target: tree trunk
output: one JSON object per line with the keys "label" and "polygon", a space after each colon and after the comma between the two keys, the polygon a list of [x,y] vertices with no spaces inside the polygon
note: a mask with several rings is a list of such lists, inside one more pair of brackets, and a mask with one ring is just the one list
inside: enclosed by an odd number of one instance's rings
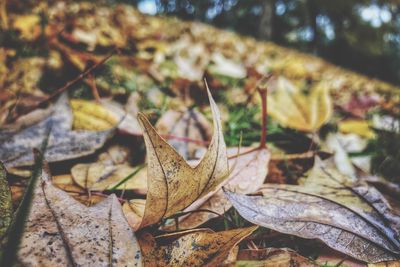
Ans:
{"label": "tree trunk", "polygon": [[258,37],[263,40],[270,40],[272,39],[273,29],[273,20],[275,8],[275,0],[263,0],[261,6],[262,4],[262,12],[259,25],[258,33]]}
{"label": "tree trunk", "polygon": [[317,0],[308,0],[307,2],[309,17],[311,29],[313,33],[313,37],[310,43],[310,47],[312,51],[314,54],[318,54],[319,49],[320,35],[317,24],[318,8],[316,3],[315,1]]}

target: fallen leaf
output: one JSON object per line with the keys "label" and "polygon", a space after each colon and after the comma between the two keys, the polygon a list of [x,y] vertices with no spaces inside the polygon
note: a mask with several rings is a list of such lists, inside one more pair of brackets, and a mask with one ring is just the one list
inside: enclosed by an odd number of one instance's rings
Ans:
{"label": "fallen leaf", "polygon": [[166,136],[170,143],[176,150],[176,151],[186,159],[194,158],[195,153],[198,148],[203,146],[200,144],[193,142],[182,142],[182,139],[198,140],[200,142],[210,140],[212,135],[212,127],[205,117],[200,113],[193,109],[188,109],[181,112],[172,110],[168,111],[157,121],[156,128],[159,134]]}
{"label": "fallen leaf", "polygon": [[[241,151],[242,154],[237,157],[233,157],[237,152],[237,148],[228,148],[227,152],[231,159],[229,159],[229,165],[234,167],[226,181],[225,187],[232,191],[245,194],[252,193],[258,190],[262,185],[267,177],[270,154],[267,149],[259,149],[246,154],[246,152],[255,148],[242,148]],[[208,195],[195,201],[194,203],[184,210],[185,212],[198,210],[199,209],[211,211],[216,213],[206,212],[194,212],[185,217],[181,217],[179,221],[179,229],[184,229],[193,228],[198,226],[213,218],[218,217],[215,213],[219,214],[223,214],[230,209],[232,205],[225,195],[222,189],[218,189],[216,192],[212,192]],[[173,227],[173,225],[166,228],[169,229]]]}
{"label": "fallen leaf", "polygon": [[41,32],[40,19],[41,21],[40,16],[39,16],[35,14],[29,14],[25,15],[15,16],[13,19],[13,23],[12,27],[19,31],[22,39],[24,39],[28,41],[33,41],[38,38]]}
{"label": "fallen leaf", "polygon": [[91,191],[101,191],[113,188],[129,176],[132,176],[124,183],[119,185],[116,189],[132,190],[140,194],[146,194],[147,190],[147,172],[146,168],[137,167],[135,168],[124,164],[110,165],[103,162],[95,162],[97,163],[83,164],[76,164],[71,170],[71,174],[75,182],[80,186]]}
{"label": "fallen leaf", "polygon": [[78,99],[72,99],[70,102],[74,118],[73,123],[73,129],[77,130],[81,130],[98,131],[107,130],[113,128],[118,122],[117,116],[107,109],[100,104],[93,101],[84,100]]}
{"label": "fallen leaf", "polygon": [[[54,105],[52,114],[47,118],[20,131],[12,133],[8,132],[4,133],[0,132],[0,150],[1,152],[0,159],[7,168],[33,164],[33,156],[32,149],[39,147],[51,128],[49,136],[48,146],[44,156],[51,162],[53,162],[75,158],[91,154],[101,147],[105,142],[113,130],[96,132],[86,131],[71,131],[72,123],[72,114],[68,102],[67,94],[63,94]],[[5,134],[5,138],[1,137]]]}
{"label": "fallen leaf", "polygon": [[318,238],[332,248],[360,260],[372,263],[400,259],[400,252],[399,231],[400,217],[392,212],[390,207],[380,193],[374,188],[362,183],[349,185],[348,178],[331,168],[324,166],[323,162],[317,159],[315,165],[307,179],[303,182],[302,186],[280,185],[264,185],[261,190],[263,196],[247,196],[227,191],[226,193],[234,206],[242,216],[251,222],[284,233],[296,235],[305,238]]}
{"label": "fallen leaf", "polygon": [[178,233],[178,238],[174,241],[166,245],[158,245],[155,238],[149,233],[144,233],[138,238],[144,255],[144,266],[217,266],[224,262],[231,250],[242,240],[248,236],[258,228],[253,226],[251,227],[225,231],[219,232],[214,232],[210,230],[191,230],[188,232]]}
{"label": "fallen leaf", "polygon": [[45,166],[34,188],[32,203],[26,222],[17,254],[18,262],[25,266],[54,266],[58,265],[73,266],[77,265],[84,266],[141,266],[141,254],[139,246],[133,232],[129,227],[124,217],[119,203],[115,195],[111,195],[104,201],[92,207],[87,207],[76,201],[65,192],[53,186],[51,182],[51,176],[47,166]]}
{"label": "fallen leaf", "polygon": [[367,121],[363,120],[346,120],[338,123],[338,127],[339,131],[346,134],[351,133],[353,133],[365,138],[370,139],[374,138],[375,137],[375,133],[374,132],[370,127],[369,123]]}
{"label": "fallen leaf", "polygon": [[209,71],[213,74],[225,76],[238,79],[242,79],[246,77],[247,73],[246,68],[240,62],[236,62],[232,60],[225,57],[220,53],[216,52],[212,54],[211,59],[212,63],[208,68]]}
{"label": "fallen leaf", "polygon": [[193,168],[163,139],[160,136],[142,113],[138,117],[144,131],[144,137],[146,146],[148,166],[147,170],[148,178],[148,192],[146,201],[146,205],[140,227],[158,223],[162,218],[166,218],[187,207],[197,199],[206,195],[212,191],[228,177],[228,163],[219,112],[216,104],[207,87],[214,123],[214,131],[212,139],[207,152],[197,166]]}
{"label": "fallen leaf", "polygon": [[130,152],[127,148],[119,145],[112,145],[104,152],[98,155],[96,163],[82,163],[74,165],[71,169],[71,173],[73,181],[82,188],[91,191],[101,191],[113,189],[124,190],[131,190],[136,193],[145,195],[147,192],[147,170],[141,166],[132,167],[127,162]]}
{"label": "fallen leaf", "polygon": [[312,132],[318,129],[329,120],[333,112],[332,101],[329,92],[329,88],[323,83],[315,85],[308,94],[303,93],[300,89],[282,77],[279,77],[277,81],[272,83],[269,87],[268,104],[268,112],[270,116],[280,124],[285,127],[296,129],[301,131]]}
{"label": "fallen leaf", "polygon": [[237,260],[236,266],[245,267],[261,267],[292,266],[313,267],[319,266],[308,259],[300,255],[294,251],[290,249],[280,248],[267,248],[255,250],[253,249],[240,250],[238,255]]}
{"label": "fallen leaf", "polygon": [[110,100],[101,100],[101,104],[111,112],[117,117],[119,122],[117,128],[123,132],[134,135],[142,135],[142,131],[137,118],[137,113],[133,112],[135,108],[134,97],[130,96],[128,100],[125,109],[117,102]]}
{"label": "fallen leaf", "polygon": [[6,174],[4,166],[0,163],[0,242],[6,232],[8,227],[11,222],[13,211],[11,193],[6,176]]}

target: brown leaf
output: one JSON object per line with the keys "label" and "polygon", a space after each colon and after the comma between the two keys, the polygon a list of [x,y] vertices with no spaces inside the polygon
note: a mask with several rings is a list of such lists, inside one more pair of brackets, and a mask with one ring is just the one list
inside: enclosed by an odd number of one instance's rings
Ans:
{"label": "brown leaf", "polygon": [[136,239],[133,232],[129,227],[123,215],[120,205],[114,194],[104,201],[92,207],[87,207],[76,201],[65,192],[53,186],[51,182],[51,177],[47,167],[42,170],[40,180],[35,184],[34,194],[17,255],[19,262],[24,266],[57,266],[61,265],[70,266],[136,266],[141,265],[141,253]]}
{"label": "brown leaf", "polygon": [[292,266],[313,267],[319,266],[308,259],[298,254],[294,251],[289,249],[271,248],[266,248],[264,249],[252,250],[248,249],[244,250],[240,250],[237,259],[237,265],[245,267],[267,267]]}
{"label": "brown leaf", "polygon": [[[234,168],[226,181],[225,187],[232,191],[245,194],[252,193],[258,190],[262,185],[268,173],[268,164],[270,155],[267,149],[261,149],[248,153],[245,152],[255,148],[242,148],[241,151],[242,155],[229,159],[229,164],[234,167]],[[218,216],[214,213],[221,214],[230,209],[232,205],[223,192],[223,190],[219,188],[216,192],[210,192],[210,194],[196,201],[184,211],[193,211],[198,209],[209,210],[216,213],[204,212],[196,212],[192,213],[186,217],[183,217],[179,222],[179,229],[193,228],[198,226],[213,218]],[[237,148],[229,148],[227,154],[234,157],[237,152]],[[172,225],[167,228],[172,228]]]}
{"label": "brown leaf", "polygon": [[142,113],[138,117],[144,131],[144,136],[147,152],[147,156],[148,166],[147,170],[148,176],[148,191],[145,210],[141,224],[141,227],[157,223],[163,218],[169,217],[177,212],[186,208],[197,199],[206,195],[213,190],[227,178],[228,174],[228,163],[219,112],[217,106],[212,98],[211,93],[208,91],[214,123],[214,131],[212,140],[206,153],[197,166],[193,168],[163,139],[160,136]]}
{"label": "brown leaf", "polygon": [[192,140],[207,141],[211,139],[212,133],[212,126],[201,113],[193,109],[188,109],[182,112],[171,110],[166,112],[157,122],[156,128],[161,135],[167,135],[170,143],[176,150],[181,155],[186,159],[194,158],[195,152],[201,146],[193,142],[183,142],[178,138],[188,138]]}
{"label": "brown leaf", "polygon": [[147,233],[143,233],[139,238],[139,242],[143,252],[145,266],[201,266],[216,266],[224,261],[234,246],[258,228],[253,226],[251,227],[225,231],[219,232],[214,232],[210,230],[190,230],[183,233],[178,233],[176,240],[166,245],[159,245],[151,234]]}
{"label": "brown leaf", "polygon": [[398,236],[398,229],[399,217],[393,213],[384,199],[377,190],[364,184],[354,185],[346,185],[346,176],[340,175],[337,171],[325,167],[322,161],[317,159],[314,167],[303,186],[277,185],[264,185],[261,191],[264,196],[247,196],[230,192],[226,192],[235,207],[244,218],[256,224],[284,233],[296,235],[305,238],[318,238],[332,248],[360,260],[368,262],[376,262],[400,259],[400,248]]}
{"label": "brown leaf", "polygon": [[51,127],[47,149],[45,153],[46,158],[51,162],[53,162],[81,157],[92,153],[102,146],[112,131],[112,130],[98,132],[80,131],[71,131],[72,121],[72,117],[71,110],[68,103],[68,97],[64,93],[55,104],[52,115],[41,121],[29,127],[17,132],[0,132],[0,152],[1,150],[0,161],[4,162],[6,168],[28,165],[33,165],[33,157],[32,148],[39,148]]}

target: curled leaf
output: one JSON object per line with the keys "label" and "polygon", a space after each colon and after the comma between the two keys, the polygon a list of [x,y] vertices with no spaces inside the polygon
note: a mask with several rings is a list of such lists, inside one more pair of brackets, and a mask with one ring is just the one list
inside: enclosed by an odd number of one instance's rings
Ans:
{"label": "curled leaf", "polygon": [[212,139],[207,152],[197,166],[193,168],[159,135],[143,114],[139,114],[138,118],[144,130],[144,136],[147,152],[148,170],[148,191],[144,213],[141,227],[157,223],[163,218],[170,216],[192,204],[195,200],[204,196],[215,189],[219,184],[227,178],[228,174],[228,162],[226,154],[226,147],[223,136],[220,115],[216,104],[212,98],[211,94],[208,90],[214,125],[214,131]]}
{"label": "curled leaf", "polygon": [[[253,148],[243,148],[241,151],[242,155],[229,159],[229,164],[234,167],[226,181],[225,187],[232,191],[245,194],[256,192],[262,185],[268,173],[268,165],[270,157],[270,152],[266,149],[261,149],[246,153],[247,151]],[[181,217],[179,223],[179,229],[184,229],[193,228],[198,226],[213,218],[218,216],[214,213],[222,214],[229,210],[232,205],[221,189],[219,189],[215,192],[210,192],[210,194],[204,197],[199,199],[189,206],[185,211],[194,211],[198,209],[207,210],[203,212],[195,212],[190,214],[186,217]],[[228,155],[233,156],[237,153],[237,148],[228,148]]]}
{"label": "curled leaf", "polygon": [[316,160],[316,164],[303,186],[277,185],[266,185],[261,189],[263,196],[247,196],[226,191],[227,196],[241,215],[251,222],[284,233],[296,235],[305,238],[318,238],[332,248],[360,260],[372,263],[400,259],[400,245],[398,232],[399,216],[392,213],[387,203],[377,190],[364,184],[348,186],[346,177],[331,169],[326,168],[320,160]]}

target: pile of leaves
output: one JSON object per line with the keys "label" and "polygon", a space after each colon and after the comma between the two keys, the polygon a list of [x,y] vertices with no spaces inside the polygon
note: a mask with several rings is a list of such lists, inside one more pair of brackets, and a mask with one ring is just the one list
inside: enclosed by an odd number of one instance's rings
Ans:
{"label": "pile of leaves", "polygon": [[398,142],[399,131],[400,88],[347,71],[314,57],[193,22],[183,22],[173,18],[144,16],[130,6],[41,1],[24,5],[9,1],[0,6],[2,14],[0,41],[0,162],[0,266],[142,266],[292,266],[353,266],[377,263],[397,265],[400,258],[399,174],[400,150]]}

